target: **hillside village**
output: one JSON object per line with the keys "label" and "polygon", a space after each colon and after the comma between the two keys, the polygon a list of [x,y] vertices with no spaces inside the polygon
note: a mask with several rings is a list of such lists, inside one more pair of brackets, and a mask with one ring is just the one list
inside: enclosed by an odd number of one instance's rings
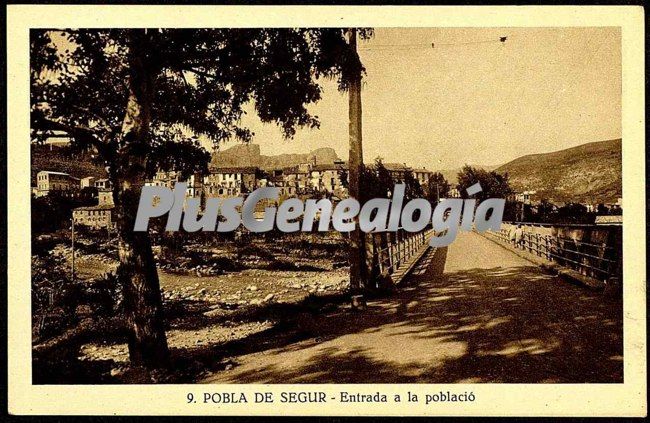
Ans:
{"label": "hillside village", "polygon": [[[245,195],[261,187],[279,187],[280,198],[295,196],[309,197],[324,196],[335,199],[346,198],[347,192],[344,181],[348,168],[347,163],[341,160],[336,160],[330,163],[318,163],[315,159],[311,162],[265,170],[256,166],[227,166],[211,163],[208,175],[193,174],[184,180],[178,171],[157,171],[153,177],[145,182],[146,186],[162,186],[173,189],[178,182],[187,183],[186,197],[205,199],[210,197],[227,198]],[[108,179],[89,176],[78,178],[67,173],[49,169],[38,171],[36,175],[36,185],[31,188],[34,197],[44,197],[53,192],[74,196],[86,188],[96,188],[97,205],[76,208],[73,212],[75,222],[97,229],[110,227],[113,223],[113,208],[112,187]],[[384,167],[388,170],[395,183],[403,182],[406,173],[410,172],[420,185],[424,186],[434,172],[424,168],[413,168],[406,164],[392,163],[385,163]]]}
{"label": "hillside village", "polygon": [[[335,200],[347,197],[345,182],[348,168],[347,162],[340,160],[333,150],[325,148],[306,154],[267,156],[260,155],[259,146],[254,144],[233,147],[222,152],[214,153],[206,175],[194,174],[185,179],[176,171],[158,171],[144,185],[173,188],[179,181],[187,184],[187,197],[199,198],[204,202],[208,197],[226,198],[244,196],[260,187],[278,187],[281,199],[296,196],[305,197],[327,197]],[[565,156],[567,151],[588,151],[593,156],[598,154],[616,157],[616,141],[620,145],[620,140],[592,143],[559,152],[522,157],[499,167],[495,167],[497,172],[510,175],[510,182],[514,190],[507,200],[519,205],[522,214],[525,208],[537,210],[542,203],[549,202],[555,209],[566,206],[567,202],[553,199],[555,191],[565,189],[557,178],[554,169],[559,168],[566,170],[566,166],[556,164],[557,157]],[[32,188],[34,197],[43,197],[54,191],[68,195],[77,195],[85,189],[92,188],[96,190],[96,204],[77,208],[73,212],[75,222],[95,229],[110,228],[113,224],[113,207],[112,188],[108,179],[94,176],[75,177],[58,169],[36,169],[36,183]],[[576,176],[584,165],[573,160],[574,180],[580,180],[584,193],[577,194],[575,203],[583,205],[587,213],[593,213],[621,215],[622,201],[620,197],[620,184],[605,175],[599,180],[598,175]],[[406,174],[410,173],[422,187],[426,187],[435,171],[424,168],[414,168],[405,163],[390,163],[383,163],[395,183],[403,182]],[[609,198],[608,202],[600,201],[587,192],[590,186],[598,195],[606,190],[600,186],[609,187],[601,198]],[[448,197],[457,197],[461,194],[452,179]],[[50,151],[68,145],[57,138],[53,148],[50,144]],[[531,159],[541,168],[538,172],[526,172],[526,168],[532,168]],[[564,200],[571,195],[568,190],[554,197]],[[97,171],[90,166],[81,170],[97,175]],[[611,223],[618,218],[600,219]],[[452,172],[442,170],[443,175]],[[593,174],[595,167],[591,166],[590,170]]]}

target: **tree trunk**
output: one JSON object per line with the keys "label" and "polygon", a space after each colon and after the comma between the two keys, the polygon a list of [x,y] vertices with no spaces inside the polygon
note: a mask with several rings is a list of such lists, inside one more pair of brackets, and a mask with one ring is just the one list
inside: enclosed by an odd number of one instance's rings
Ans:
{"label": "tree trunk", "polygon": [[[349,196],[360,201],[360,174],[363,163],[362,142],[362,130],[361,79],[361,69],[351,75],[349,83],[349,163],[348,185]],[[349,259],[350,267],[350,287],[353,294],[363,290],[367,282],[368,272],[366,264],[366,237],[359,227],[359,220],[358,215],[354,217],[355,227],[350,234]],[[356,53],[356,29],[349,29],[349,38],[350,48]]]}
{"label": "tree trunk", "polygon": [[145,156],[149,143],[150,112],[153,90],[152,70],[147,56],[149,52],[146,46],[146,30],[133,30],[129,47],[130,64],[129,97],[115,161],[117,166],[111,169],[111,178],[114,185],[114,193],[117,217],[118,245],[119,259],[118,278],[123,288],[125,317],[129,333],[129,354],[132,365],[150,368],[162,367],[168,364],[169,352],[164,327],[164,321],[159,281],[148,233],[133,231],[140,193],[145,179]]}

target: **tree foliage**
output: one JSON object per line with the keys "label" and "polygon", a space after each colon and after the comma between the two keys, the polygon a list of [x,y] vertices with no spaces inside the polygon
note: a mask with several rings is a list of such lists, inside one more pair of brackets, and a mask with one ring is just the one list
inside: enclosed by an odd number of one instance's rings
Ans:
{"label": "tree foliage", "polygon": [[33,235],[48,233],[54,232],[61,229],[67,229],[71,226],[72,210],[78,207],[96,205],[95,197],[96,189],[92,188],[84,188],[83,192],[78,195],[65,195],[65,193],[54,191],[45,196],[31,198],[31,228]]}
{"label": "tree foliage", "polygon": [[[360,191],[361,197],[358,201],[362,204],[374,198],[389,198],[394,188],[394,182],[389,172],[384,165],[382,159],[378,157],[372,164],[362,166],[360,170],[360,176],[359,181],[361,189]],[[348,174],[346,169],[339,174],[342,186],[347,189],[349,185]]]}
{"label": "tree foliage", "polygon": [[437,203],[440,199],[448,197],[451,186],[444,176],[440,172],[435,172],[430,175],[428,180],[423,188],[425,192],[426,197],[429,201]]}
{"label": "tree foliage", "polygon": [[[246,110],[246,105],[252,102],[261,120],[278,124],[287,138],[293,136],[297,127],[319,127],[318,118],[309,113],[306,106],[321,99],[322,91],[318,78],[335,78],[341,89],[346,89],[347,75],[363,70],[357,55],[347,48],[344,29],[146,29],[140,40],[146,66],[155,87],[151,107],[151,134],[168,141],[182,139],[186,133],[205,136],[216,142],[232,139],[250,141],[254,133],[241,125],[241,119]],[[33,30],[31,34],[32,129],[64,130],[71,134],[77,144],[92,145],[110,155],[120,131],[129,94],[129,52],[134,30],[126,29],[105,30],[69,30],[53,31]],[[168,150],[170,145],[152,141],[151,150],[140,152],[156,154],[155,149]],[[372,32],[365,30],[361,36],[369,36]]]}
{"label": "tree foliage", "polygon": [[[131,330],[128,339],[131,362],[154,368],[167,361],[169,353],[165,337],[159,283],[148,234],[132,231],[140,190],[146,177],[162,166],[172,167],[186,175],[206,170],[208,156],[197,140],[200,135],[216,143],[231,139],[250,141],[254,134],[241,123],[250,104],[262,122],[276,123],[290,139],[299,127],[317,128],[320,122],[306,108],[322,98],[321,78],[335,79],[342,90],[347,89],[349,81],[364,71],[358,56],[346,43],[346,30],[338,28],[313,28],[261,29],[99,29],[31,30],[31,116],[32,138],[41,141],[54,131],[61,131],[70,136],[76,147],[96,150],[106,166],[113,184],[120,263],[117,274],[124,289],[125,318]],[[360,30],[361,38],[372,35],[372,30]]]}
{"label": "tree foliage", "polygon": [[409,200],[424,197],[424,191],[418,180],[414,176],[411,170],[406,170],[404,174],[404,178],[403,182],[405,185],[405,194],[404,196],[405,200]]}
{"label": "tree foliage", "polygon": [[467,194],[465,190],[476,183],[480,183],[482,191],[471,197],[480,200],[490,198],[508,198],[513,192],[509,184],[509,179],[507,174],[501,174],[495,171],[488,171],[467,165],[465,165],[458,174],[458,188],[462,198],[467,198]]}

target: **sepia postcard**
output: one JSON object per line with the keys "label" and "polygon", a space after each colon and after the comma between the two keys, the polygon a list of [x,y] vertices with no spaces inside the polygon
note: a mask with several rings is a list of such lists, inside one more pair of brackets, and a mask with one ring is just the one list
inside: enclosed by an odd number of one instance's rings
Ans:
{"label": "sepia postcard", "polygon": [[645,416],[647,412],[645,196],[644,9],[636,6],[427,7],[423,6],[260,6],[12,5],[7,7],[8,125],[8,410],[15,415],[594,416]]}

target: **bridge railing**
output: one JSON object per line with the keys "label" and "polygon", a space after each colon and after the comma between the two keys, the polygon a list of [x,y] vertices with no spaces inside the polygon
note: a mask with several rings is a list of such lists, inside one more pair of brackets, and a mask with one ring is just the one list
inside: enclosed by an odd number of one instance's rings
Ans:
{"label": "bridge railing", "polygon": [[[621,254],[620,245],[613,244],[609,238],[604,242],[592,242],[556,234],[545,234],[522,228],[519,234],[515,233],[516,225],[506,224],[497,232],[486,232],[501,241],[514,247],[528,252],[537,256],[575,270],[585,275],[604,281],[611,277],[620,277],[621,267]],[[581,225],[580,230],[590,229],[585,225]],[[549,229],[549,225],[544,226]]]}
{"label": "bridge railing", "polygon": [[423,247],[428,241],[433,232],[432,228],[428,228],[420,232],[410,232],[400,229],[395,232],[387,232],[370,234],[370,244],[367,249],[369,252],[370,267],[373,274],[378,275],[386,274],[391,275],[402,269],[414,256],[420,252]]}

